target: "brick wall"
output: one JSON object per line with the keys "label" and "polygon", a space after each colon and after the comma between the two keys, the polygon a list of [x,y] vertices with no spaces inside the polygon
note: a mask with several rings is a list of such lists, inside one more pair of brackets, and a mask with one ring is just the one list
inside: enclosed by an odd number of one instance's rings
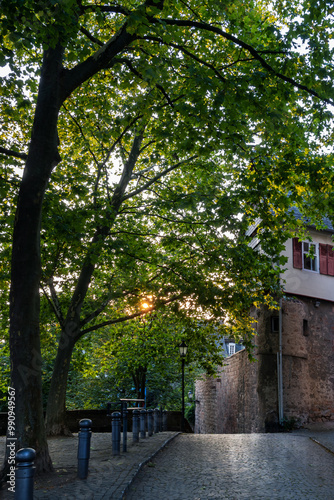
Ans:
{"label": "brick wall", "polygon": [[195,388],[195,398],[196,402],[195,419],[195,433],[218,433],[217,426],[217,414],[219,414],[217,406],[217,379],[205,376],[201,379],[196,381]]}
{"label": "brick wall", "polygon": [[[196,384],[196,416],[195,433],[241,433],[274,431],[278,429],[277,353],[279,348],[279,333],[272,330],[272,316],[278,314],[263,308],[252,312],[257,331],[255,356],[258,362],[253,363],[249,362],[246,351],[241,351],[228,358],[218,377],[198,380]],[[334,303],[323,301],[316,305],[315,300],[303,297],[291,297],[283,302],[282,314],[283,324],[283,410],[285,419],[294,418],[302,424],[309,422],[320,422],[334,420]]]}
{"label": "brick wall", "polygon": [[315,299],[301,298],[286,301],[283,306],[283,337],[284,411],[287,418],[293,417],[299,419],[301,423],[310,422],[322,422],[334,420],[334,303],[320,300],[317,308]]}
{"label": "brick wall", "polygon": [[246,351],[241,351],[227,359],[225,366],[221,368],[219,377],[214,378],[204,378],[196,382],[196,410],[195,433],[241,433],[260,432],[259,417],[258,413],[259,409],[257,390],[257,385],[258,363],[249,363]]}

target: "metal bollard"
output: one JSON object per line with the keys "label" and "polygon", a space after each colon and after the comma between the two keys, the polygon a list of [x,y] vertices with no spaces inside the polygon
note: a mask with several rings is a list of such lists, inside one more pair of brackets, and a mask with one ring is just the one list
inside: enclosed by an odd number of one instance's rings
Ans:
{"label": "metal bollard", "polygon": [[163,425],[162,429],[165,433],[166,432],[168,428],[167,421],[168,417],[168,413],[167,410],[163,410]]}
{"label": "metal bollard", "polygon": [[133,436],[133,443],[138,443],[139,441],[139,421],[140,419],[139,410],[133,410],[132,430]]}
{"label": "metal bollard", "polygon": [[112,415],[112,453],[115,457],[116,456],[120,454],[120,446],[121,424],[121,414],[118,412],[113,412]]}
{"label": "metal bollard", "polygon": [[146,410],[141,410],[140,413],[140,437],[142,438],[146,438]]}
{"label": "metal bollard", "polygon": [[15,472],[15,500],[33,500],[34,478],[35,468],[33,465],[36,454],[35,450],[31,448],[21,448],[16,454],[16,458],[17,466]]}
{"label": "metal bollard", "polygon": [[159,433],[160,428],[159,421],[159,410],[157,407],[154,411],[154,433]]}
{"label": "metal bollard", "polygon": [[128,425],[127,414],[128,414],[127,409],[127,403],[125,402],[123,402],[122,410],[123,416],[123,452],[126,452],[127,450],[127,429]]}
{"label": "metal bollard", "polygon": [[147,410],[148,428],[148,436],[152,436],[153,434],[153,410],[151,409],[149,410]]}
{"label": "metal bollard", "polygon": [[78,446],[78,451],[77,455],[78,461],[78,479],[86,479],[88,475],[88,469],[90,453],[90,444],[92,432],[91,431],[92,421],[89,419],[83,419],[79,421],[80,431],[78,434],[79,441]]}
{"label": "metal bollard", "polygon": [[148,415],[147,408],[145,408],[145,430],[147,434],[148,431]]}
{"label": "metal bollard", "polygon": [[164,407],[160,406],[159,419],[159,431],[162,432],[163,428],[163,408]]}

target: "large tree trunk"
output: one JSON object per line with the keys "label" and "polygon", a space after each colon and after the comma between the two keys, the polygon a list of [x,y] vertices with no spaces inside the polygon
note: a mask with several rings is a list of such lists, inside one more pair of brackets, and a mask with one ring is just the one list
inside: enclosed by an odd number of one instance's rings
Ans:
{"label": "large tree trunk", "polygon": [[55,362],[48,398],[46,414],[46,431],[47,435],[72,435],[66,423],[66,395],[68,375],[69,371],[72,353],[75,343],[73,339],[63,331],[61,337]]}
{"label": "large tree trunk", "polygon": [[[11,386],[15,391],[15,427],[16,451],[23,447],[32,447],[37,451],[35,464],[38,472],[52,470],[52,463],[49,455],[43,416],[39,319],[40,297],[39,293],[41,269],[40,252],[40,229],[43,198],[52,170],[59,160],[57,148],[57,123],[59,107],[58,91],[62,52],[60,48],[48,50],[44,57],[34,123],[28,156],[20,188],[15,219],[13,239],[10,302],[10,345],[11,367]],[[3,472],[3,477],[8,471],[8,461],[6,456]]]}

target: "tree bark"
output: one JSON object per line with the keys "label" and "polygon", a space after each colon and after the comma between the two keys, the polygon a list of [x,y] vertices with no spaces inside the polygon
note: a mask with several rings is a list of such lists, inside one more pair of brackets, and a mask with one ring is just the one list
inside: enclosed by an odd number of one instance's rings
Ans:
{"label": "tree bark", "polygon": [[62,333],[54,366],[48,398],[45,423],[47,435],[65,435],[70,436],[72,434],[67,425],[66,420],[66,396],[67,382],[71,359],[72,353],[75,343],[70,333],[68,326]]}

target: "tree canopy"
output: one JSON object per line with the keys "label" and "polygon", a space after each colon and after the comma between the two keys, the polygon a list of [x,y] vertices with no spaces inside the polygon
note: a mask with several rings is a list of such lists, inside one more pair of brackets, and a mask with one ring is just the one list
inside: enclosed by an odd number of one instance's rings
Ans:
{"label": "tree canopy", "polygon": [[[12,384],[17,390],[18,433],[21,446],[35,446],[38,441],[38,463],[46,469],[50,466],[42,420],[40,329],[40,294],[51,307],[58,326],[59,346],[51,385],[47,417],[49,432],[62,431],[67,377],[73,347],[85,334],[143,315],[139,305],[146,296],[151,298],[151,310],[168,306],[185,311],[194,318],[207,317],[220,321],[226,316],[249,345],[252,332],[247,314],[251,304],[274,303],[270,291],[279,291],[279,267],[275,265],[288,230],[286,223],[291,201],[311,207],[314,218],[320,212],[313,193],[324,192],[321,210],[332,211],[331,200],[327,194],[332,180],[331,155],[321,148],[332,144],[328,128],[333,100],[331,55],[332,15],[330,3],[306,2],[301,12],[297,2],[229,1],[220,2],[133,0],[116,3],[69,0],[2,0],[0,20],[1,64],[7,68],[1,79],[1,193],[6,201],[2,208],[1,248],[2,301],[5,306],[1,321],[6,322],[10,281],[10,344],[12,364]],[[262,217],[261,235],[266,252],[255,257],[244,235],[246,226],[257,217]],[[11,275],[9,279],[9,252],[12,243]]]}

